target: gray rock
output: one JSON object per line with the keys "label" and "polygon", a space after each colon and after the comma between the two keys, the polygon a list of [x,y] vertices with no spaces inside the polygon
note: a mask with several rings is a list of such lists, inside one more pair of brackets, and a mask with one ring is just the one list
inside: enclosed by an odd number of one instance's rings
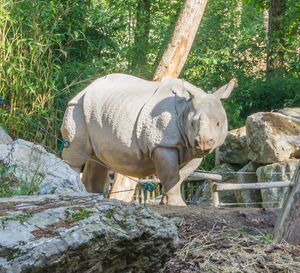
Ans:
{"label": "gray rock", "polygon": [[[198,203],[202,205],[205,204],[211,204],[212,200],[211,195],[210,184],[208,180],[204,180],[204,181],[199,183],[199,186],[193,196],[192,202],[194,203]],[[237,183],[236,174],[233,172],[235,172],[241,167],[234,165],[232,165],[227,163],[223,163],[213,171],[216,173],[221,174],[223,179],[220,183]],[[235,195],[233,191],[225,191],[219,193],[220,202],[225,203],[234,203],[237,201]]]}
{"label": "gray rock", "polygon": [[[282,163],[277,163],[260,167],[256,170],[258,182],[265,182],[286,181],[290,181],[295,171],[298,164],[299,160],[289,160]],[[288,188],[272,188],[268,189],[261,189],[262,202],[279,202],[277,203],[264,203],[262,207],[269,208],[281,208]]]}
{"label": "gray rock", "polygon": [[[215,172],[220,173],[222,176],[222,182],[220,183],[237,183],[237,174],[234,172],[237,172],[240,168],[239,166],[226,163],[224,163],[219,167],[215,169]],[[234,191],[224,191],[219,193],[220,202],[223,203],[236,203],[237,201]]]}
{"label": "gray rock", "polygon": [[85,188],[78,174],[60,159],[53,154],[49,153],[41,146],[24,140],[19,139],[9,144],[0,144],[0,160],[9,166],[10,166],[9,171],[19,180],[25,181],[27,183],[33,183],[40,184],[38,194],[66,194],[78,192],[86,192]]}
{"label": "gray rock", "polygon": [[225,140],[224,143],[218,150],[220,161],[221,163],[225,163],[241,165],[242,166],[248,163],[249,162],[248,155],[248,150],[246,132],[246,128],[244,125],[244,127],[230,131],[228,132]]}
{"label": "gray rock", "polygon": [[12,139],[0,125],[0,144],[9,144],[13,141]]}
{"label": "gray rock", "polygon": [[249,149],[248,158],[252,161],[263,164],[266,164],[282,162],[290,158],[296,157],[300,157],[300,122],[298,119],[278,113],[266,112],[259,112],[248,117],[246,122],[247,136],[247,142]]}
{"label": "gray rock", "polygon": [[282,114],[290,116],[296,118],[300,120],[300,107],[287,107],[278,111],[280,112],[278,113],[282,113]]}
{"label": "gray rock", "polygon": [[[248,207],[260,207],[260,205],[258,204],[250,204],[253,203],[262,202],[261,194],[260,190],[243,190],[239,191],[234,191],[238,203],[247,203],[243,206]],[[257,181],[256,173],[256,169],[261,166],[258,164],[253,162],[249,162],[248,164],[238,171],[237,178],[237,183],[256,183]]]}
{"label": "gray rock", "polygon": [[211,205],[212,202],[210,186],[209,180],[205,180],[197,183],[199,185],[194,194],[192,198],[192,204]]}
{"label": "gray rock", "polygon": [[[173,222],[151,210],[135,203],[126,203],[116,200],[105,200],[99,195],[86,194],[79,196],[48,196],[38,197],[34,196],[0,200],[0,207],[7,207],[12,205],[20,207],[1,210],[0,223],[0,272],[6,273],[31,272],[103,272],[107,273],[120,272],[157,272],[174,251],[178,241],[177,230]],[[46,204],[36,205],[40,202],[49,202]]]}

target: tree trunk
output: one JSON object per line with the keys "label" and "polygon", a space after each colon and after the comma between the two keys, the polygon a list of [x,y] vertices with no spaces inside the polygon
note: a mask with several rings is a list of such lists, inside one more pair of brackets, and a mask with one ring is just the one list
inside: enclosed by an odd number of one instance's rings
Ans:
{"label": "tree trunk", "polygon": [[284,240],[291,244],[300,245],[300,161],[291,181],[295,184],[293,186],[287,193],[283,208],[282,207],[281,213],[277,221],[274,231],[274,240],[277,242]]}
{"label": "tree trunk", "polygon": [[268,34],[268,48],[269,46],[267,57],[267,72],[269,76],[279,68],[283,66],[284,58],[284,54],[283,50],[279,48],[279,43],[284,46],[284,19],[286,8],[286,4],[287,0],[269,0],[269,11]]}
{"label": "tree trunk", "polygon": [[165,77],[170,77],[177,78],[179,75],[186,61],[191,48],[204,12],[208,0],[186,0],[177,21],[175,27],[171,40],[169,43],[167,48],[164,53],[156,71],[153,79],[156,81],[161,81]]}
{"label": "tree trunk", "polygon": [[138,183],[133,180],[132,180],[128,177],[126,177],[118,173],[116,173],[114,179],[111,190],[110,189],[109,199],[114,199],[121,200],[126,202],[130,202],[133,201],[133,198],[137,184]]}
{"label": "tree trunk", "polygon": [[[165,77],[170,77],[177,78],[179,75],[186,61],[194,40],[206,6],[207,0],[185,0],[185,3],[180,13],[170,42],[166,50],[163,55],[153,78],[156,81],[160,81]],[[120,191],[130,189],[135,189],[138,184],[134,181],[129,179],[118,174],[115,178],[111,192],[116,191]],[[109,199],[116,199],[126,201],[131,201],[133,197],[133,191],[131,192],[118,193],[110,195]],[[143,35],[149,35],[149,17],[144,24],[146,26],[140,28]],[[136,65],[142,65],[143,60],[145,63],[146,57],[142,48],[140,51],[137,50],[140,60]],[[136,45],[140,40],[146,39],[136,34]],[[144,4],[151,0],[139,0],[144,3]],[[150,3],[149,5],[149,11],[150,9]]]}

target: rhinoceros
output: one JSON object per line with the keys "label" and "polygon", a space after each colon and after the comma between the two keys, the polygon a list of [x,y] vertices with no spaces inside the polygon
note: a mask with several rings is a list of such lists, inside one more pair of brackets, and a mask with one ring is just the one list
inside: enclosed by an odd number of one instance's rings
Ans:
{"label": "rhinoceros", "polygon": [[75,96],[68,104],[61,128],[63,138],[70,141],[72,147],[63,150],[62,158],[75,170],[80,172],[81,166],[85,164],[83,181],[88,191],[103,193],[107,179],[109,169],[97,163],[96,160],[124,175],[132,177],[144,177],[156,174],[162,183],[164,191],[162,200],[162,204],[177,205],[185,205],[180,193],[180,185],[200,164],[203,156],[211,152],[224,142],[227,131],[227,117],[220,100],[228,97],[236,85],[236,79],[232,80],[211,95],[184,80],[171,78],[158,82],[147,81],[136,77],[124,74],[111,74],[96,80]]}

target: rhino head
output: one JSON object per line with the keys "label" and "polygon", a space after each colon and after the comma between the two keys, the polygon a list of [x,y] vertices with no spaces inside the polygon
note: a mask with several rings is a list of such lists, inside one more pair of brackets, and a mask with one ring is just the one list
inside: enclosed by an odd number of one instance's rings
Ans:
{"label": "rhino head", "polygon": [[181,113],[181,128],[183,128],[186,140],[193,149],[193,155],[196,157],[201,157],[204,155],[209,153],[216,148],[222,145],[225,139],[228,129],[227,116],[220,100],[229,97],[232,91],[237,85],[237,81],[234,79],[227,84],[223,86],[214,93],[212,94],[208,94],[196,87],[186,82],[184,84],[185,89],[190,95],[189,99],[178,100],[176,107]]}

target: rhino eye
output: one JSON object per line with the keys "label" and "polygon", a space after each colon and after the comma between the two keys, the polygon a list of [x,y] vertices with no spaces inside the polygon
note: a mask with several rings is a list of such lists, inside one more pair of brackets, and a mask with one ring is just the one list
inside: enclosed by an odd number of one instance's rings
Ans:
{"label": "rhino eye", "polygon": [[219,128],[220,123],[218,120],[217,125]]}
{"label": "rhino eye", "polygon": [[191,126],[194,127],[194,121],[192,119],[191,124]]}

